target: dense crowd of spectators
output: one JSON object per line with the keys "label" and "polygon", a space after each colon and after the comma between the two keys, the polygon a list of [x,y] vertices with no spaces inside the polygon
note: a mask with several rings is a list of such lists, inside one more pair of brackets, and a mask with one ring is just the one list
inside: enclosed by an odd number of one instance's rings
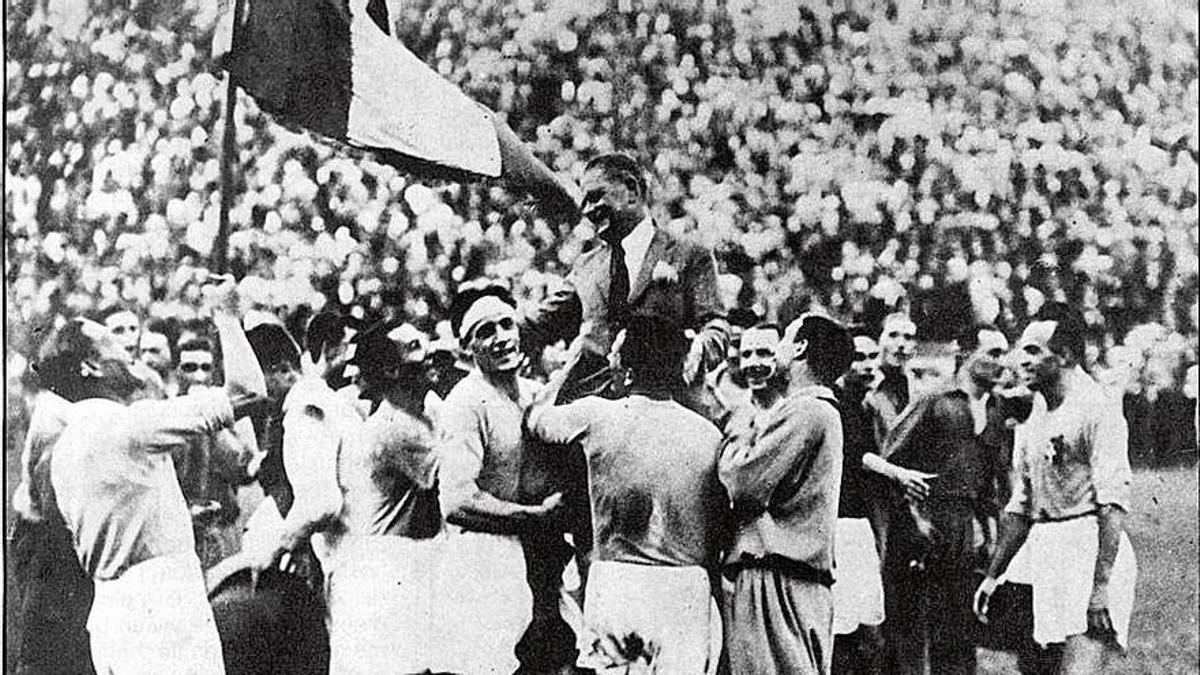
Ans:
{"label": "dense crowd of spectators", "polygon": [[[1197,43],[1195,3],[914,2],[814,3],[677,0],[467,0],[412,0],[394,4],[397,36],[437,71],[501,114],[554,169],[576,177],[587,158],[610,149],[630,150],[650,168],[659,223],[700,238],[716,250],[727,302],[773,318],[814,302],[846,317],[878,316],[898,305],[913,309],[926,336],[937,338],[956,306],[970,306],[979,319],[1017,326],[1047,300],[1067,300],[1082,307],[1105,353],[1137,325],[1154,323],[1168,348],[1127,346],[1144,372],[1155,358],[1173,364],[1172,387],[1195,357],[1197,329]],[[208,54],[216,15],[213,3],[50,2],[17,0],[6,14],[6,268],[11,326],[125,302],[148,309],[151,316],[186,318],[194,313],[218,228],[225,78]],[[587,222],[561,229],[542,221],[527,203],[493,183],[449,184],[421,179],[283,128],[239,95],[235,117],[239,155],[228,255],[245,297],[269,312],[338,305],[359,316],[401,313],[431,331],[457,282],[485,274],[510,279],[518,296],[536,296],[560,279],[593,234]]]}

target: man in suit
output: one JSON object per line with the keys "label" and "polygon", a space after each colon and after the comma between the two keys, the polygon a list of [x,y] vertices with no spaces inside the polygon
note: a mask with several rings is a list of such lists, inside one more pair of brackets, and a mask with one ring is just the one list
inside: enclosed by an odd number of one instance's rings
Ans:
{"label": "man in suit", "polygon": [[[1003,442],[1004,425],[992,393],[1002,370],[1000,359],[1009,349],[1007,338],[994,326],[976,325],[959,335],[955,387],[914,399],[896,421],[872,466],[894,481],[904,500],[894,499],[890,511],[889,545],[882,561],[891,673],[975,673],[976,661],[969,609],[978,549],[986,545],[994,470],[992,464]],[[925,483],[926,491],[913,483]],[[915,471],[919,481],[910,480]]]}
{"label": "man in suit", "polygon": [[[583,328],[584,353],[579,365],[574,369],[562,396],[574,399],[591,392],[578,391],[594,375],[605,368],[614,337],[632,314],[659,316],[695,332],[692,351],[701,351],[706,369],[714,368],[724,360],[729,331],[718,292],[716,266],[712,253],[657,226],[649,214],[648,185],[640,165],[627,154],[613,153],[596,157],[588,163],[581,182],[583,215],[597,227],[598,240],[595,246],[577,258],[566,287],[535,308],[526,311],[522,323],[523,333],[536,342],[573,338]],[[593,388],[603,388],[593,381]],[[690,381],[699,374],[692,372]]]}
{"label": "man in suit", "polygon": [[[718,291],[716,263],[712,253],[657,226],[650,215],[648,183],[639,162],[625,154],[613,153],[597,156],[587,164],[581,182],[583,215],[597,228],[598,242],[577,259],[564,287],[537,306],[524,309],[519,320],[523,343],[528,350],[563,339],[569,342],[582,331],[583,351],[567,376],[556,402],[561,405],[591,395],[618,398],[624,385],[624,373],[609,366],[608,358],[614,339],[632,315],[656,315],[695,333],[681,383],[692,385],[675,393],[677,400],[702,414],[712,413],[699,395],[706,371],[716,368],[725,358],[729,333]],[[546,672],[575,662],[574,637],[559,615],[558,601],[562,569],[572,552],[560,532],[546,531],[525,543],[534,597],[534,621],[518,649],[526,672]],[[585,554],[591,547],[586,467],[581,449],[566,454],[559,448],[544,448],[533,442],[526,445],[521,474],[523,499],[531,503],[563,491],[570,514],[575,552],[586,582]]]}

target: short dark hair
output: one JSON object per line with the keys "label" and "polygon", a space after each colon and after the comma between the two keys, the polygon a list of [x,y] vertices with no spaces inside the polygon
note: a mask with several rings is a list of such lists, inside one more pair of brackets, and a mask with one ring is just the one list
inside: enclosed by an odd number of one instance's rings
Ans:
{"label": "short dark hair", "polygon": [[314,361],[318,361],[324,353],[327,348],[341,343],[345,337],[346,322],[345,318],[336,312],[324,311],[315,315],[309,320],[305,333],[305,347]]}
{"label": "short dark hair", "polygon": [[71,402],[76,402],[90,397],[94,394],[91,378],[84,377],[82,373],[83,363],[98,356],[97,346],[92,338],[84,332],[82,319],[72,319],[52,331],[39,350],[37,359],[31,366],[39,386],[52,392]]}
{"label": "short dark hair", "polygon": [[196,317],[185,320],[181,322],[172,344],[177,344],[180,338],[190,333],[202,338],[209,339],[214,338],[215,328],[208,319],[201,317]]}
{"label": "short dark hair", "polygon": [[612,177],[619,178],[632,185],[644,201],[648,196],[648,186],[644,171],[638,161],[628,154],[616,152],[599,155],[591,159],[585,166],[585,173],[597,169]]}
{"label": "short dark hair", "polygon": [[461,341],[468,336],[461,335],[462,321],[470,307],[477,301],[488,296],[495,297],[511,307],[516,308],[516,302],[510,292],[505,288],[497,284],[491,284],[485,286],[468,288],[458,292],[452,300],[449,312],[449,318],[453,335]]}
{"label": "short dark hair", "polygon": [[273,324],[261,324],[246,332],[246,337],[260,366],[265,371],[286,363],[297,370],[300,366],[300,350],[284,327]]}
{"label": "short dark hair", "polygon": [[824,316],[811,315],[802,319],[802,323],[795,336],[796,344],[803,340],[808,342],[803,357],[813,374],[822,384],[829,385],[833,383],[850,368],[855,356],[853,341],[848,330],[832,319]]}
{"label": "short dark hair", "polygon": [[143,332],[161,334],[165,336],[171,341],[172,335],[177,332],[177,325],[171,320],[164,318],[155,318],[149,320],[145,325]]}
{"label": "short dark hair", "polygon": [[683,385],[683,363],[688,350],[688,343],[680,327],[672,321],[658,315],[634,314],[625,324],[625,340],[620,351],[621,365],[629,369],[633,384],[674,391]]}
{"label": "short dark hair", "polygon": [[390,366],[395,366],[403,360],[404,352],[396,342],[387,335],[402,323],[398,321],[387,321],[379,323],[356,335],[352,341],[355,345],[354,355],[349,362],[357,365],[364,376],[371,377]]}
{"label": "short dark hair", "polygon": [[980,323],[976,323],[961,331],[955,339],[955,343],[960,355],[967,355],[978,349],[980,343],[979,334],[983,332],[994,332],[1003,334],[999,328],[992,324]]}
{"label": "short dark hair", "polygon": [[750,309],[741,307],[736,307],[729,311],[727,319],[731,325],[740,327],[746,329],[753,327],[760,327],[762,320],[756,312]]}
{"label": "short dark hair", "polygon": [[196,338],[180,343],[178,351],[181,353],[189,351],[201,351],[214,352],[213,343],[207,339],[201,338]]}
{"label": "short dark hair", "polygon": [[1049,302],[1042,306],[1033,318],[1035,322],[1054,321],[1057,325],[1048,343],[1052,352],[1069,357],[1077,364],[1083,364],[1086,356],[1086,337],[1087,325],[1081,313],[1066,303],[1058,302]]}
{"label": "short dark hair", "polygon": [[882,330],[882,326],[873,330],[872,326],[865,323],[852,323],[847,328],[852,338],[863,337],[868,338],[874,341],[877,341]]}
{"label": "short dark hair", "polygon": [[765,321],[761,321],[747,328],[746,330],[768,330],[773,331],[782,338],[783,330],[777,323]]}
{"label": "short dark hair", "polygon": [[117,303],[103,308],[95,313],[96,320],[101,323],[105,323],[108,318],[119,313],[123,313],[127,312],[132,314],[137,318],[140,324],[141,318],[140,312],[132,305]]}

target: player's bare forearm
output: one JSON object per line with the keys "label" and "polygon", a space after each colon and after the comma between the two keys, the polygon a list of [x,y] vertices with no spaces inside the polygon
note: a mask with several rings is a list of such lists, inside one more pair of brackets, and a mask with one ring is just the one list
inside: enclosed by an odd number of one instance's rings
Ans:
{"label": "player's bare forearm", "polygon": [[997,580],[1007,569],[1009,564],[1026,540],[1032,525],[1031,521],[1027,516],[1006,512],[1000,516],[998,541],[996,550],[987,572],[987,577]]}
{"label": "player's bare forearm", "polygon": [[1097,511],[1098,531],[1098,552],[1094,575],[1094,586],[1105,588],[1109,582],[1120,544],[1120,538],[1123,530],[1124,512],[1121,508],[1113,505],[1101,505]]}
{"label": "player's bare forearm", "polygon": [[529,506],[503,500],[477,488],[468,494],[464,494],[453,500],[452,508],[447,510],[445,516],[447,522],[472,530],[498,534],[522,534],[537,523],[547,510],[544,505]]}

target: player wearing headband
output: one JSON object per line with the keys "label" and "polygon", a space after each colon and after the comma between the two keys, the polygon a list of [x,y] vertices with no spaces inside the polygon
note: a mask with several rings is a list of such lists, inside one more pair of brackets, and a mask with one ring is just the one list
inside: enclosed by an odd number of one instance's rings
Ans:
{"label": "player wearing headband", "polygon": [[561,494],[552,494],[537,505],[518,504],[523,415],[534,393],[534,383],[517,376],[523,362],[514,301],[502,288],[464,290],[455,299],[451,309],[451,325],[475,368],[451,390],[440,410],[441,439],[438,444],[440,504],[447,525],[438,588],[443,631],[441,648],[445,659],[434,671],[471,673],[512,672],[519,666],[514,651],[532,616],[532,596],[526,580],[525,558],[519,536],[545,526],[561,501]]}

